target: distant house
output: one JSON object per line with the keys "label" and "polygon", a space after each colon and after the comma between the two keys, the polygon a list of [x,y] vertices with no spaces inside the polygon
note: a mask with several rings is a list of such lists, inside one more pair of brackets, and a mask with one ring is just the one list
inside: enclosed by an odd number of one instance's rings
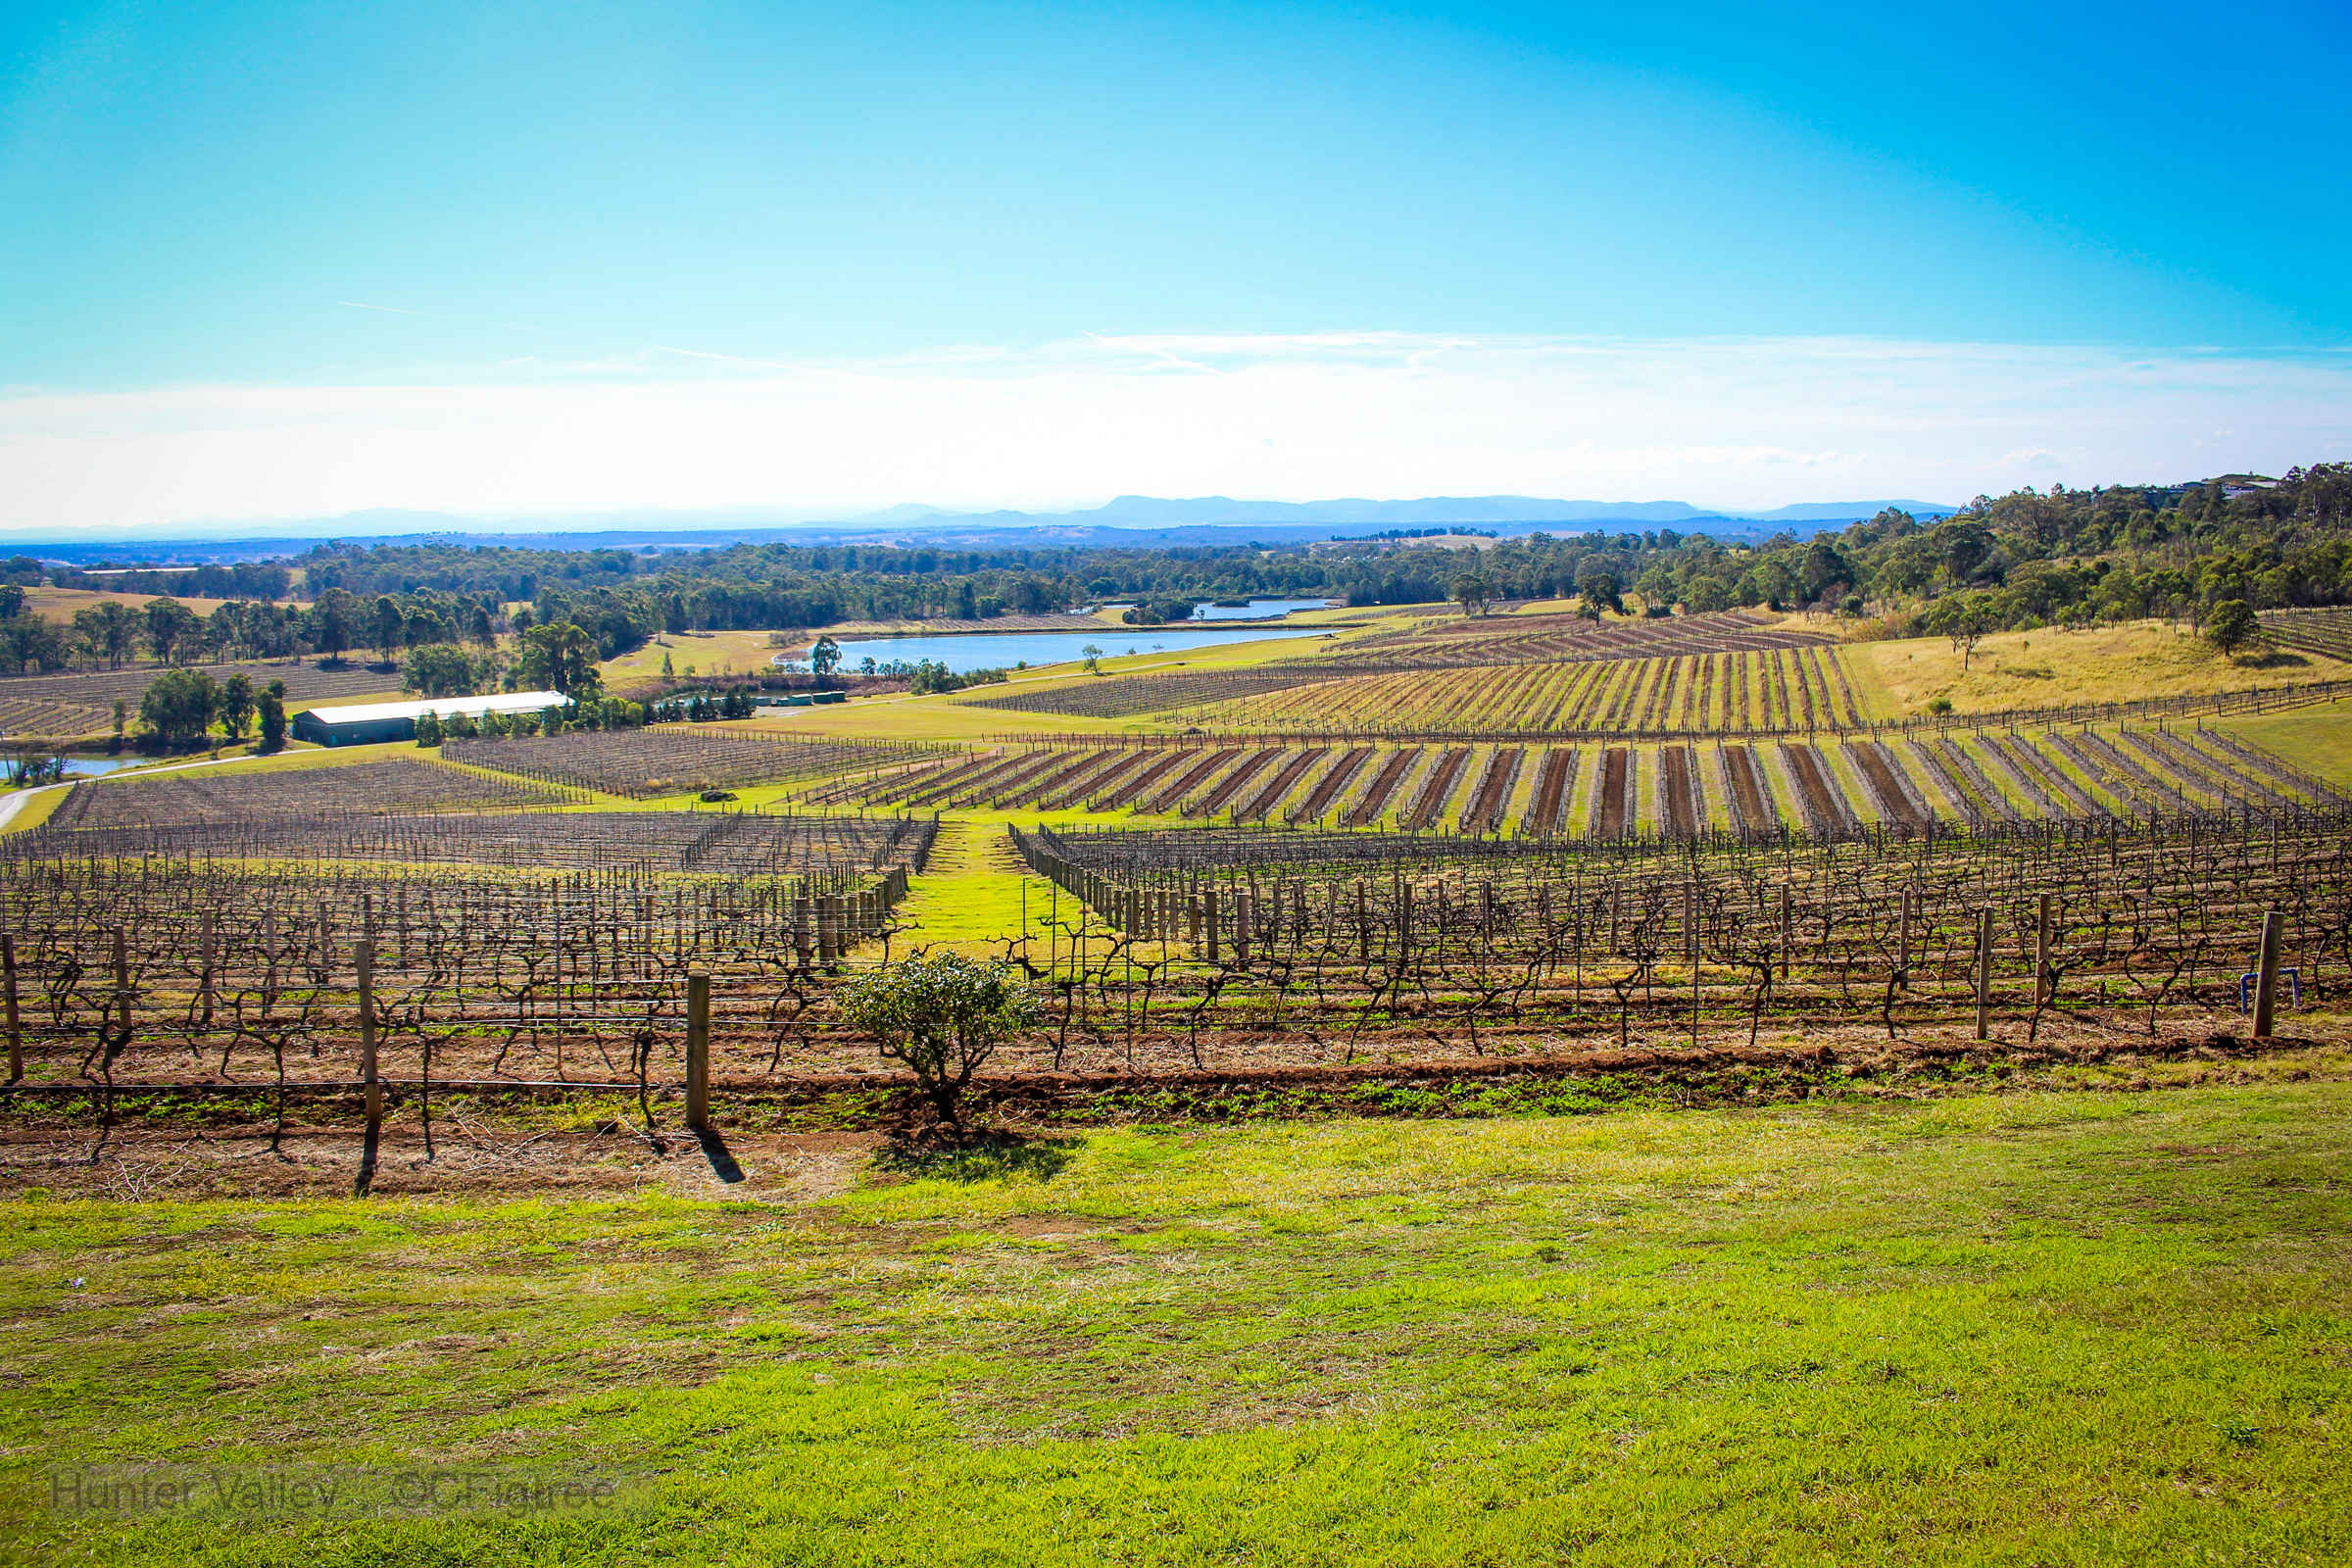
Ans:
{"label": "distant house", "polygon": [[551,708],[568,707],[569,699],[555,690],[314,709],[295,714],[289,728],[296,739],[325,746],[377,743],[416,739],[417,720],[428,712],[444,719],[459,715],[537,713]]}

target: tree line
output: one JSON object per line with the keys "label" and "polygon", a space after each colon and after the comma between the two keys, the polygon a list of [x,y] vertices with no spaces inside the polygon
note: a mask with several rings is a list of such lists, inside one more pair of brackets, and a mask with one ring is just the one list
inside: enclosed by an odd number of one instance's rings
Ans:
{"label": "tree line", "polygon": [[[748,544],[704,550],[576,551],[426,544],[321,546],[290,560],[310,603],[261,596],[231,600],[206,616],[168,597],[136,609],[109,602],[79,611],[68,625],[23,613],[22,586],[0,583],[0,668],[113,667],[146,654],[163,662],[375,651],[385,662],[416,648],[447,648],[476,662],[463,677],[477,689],[504,683],[513,666],[483,671],[502,635],[568,623],[606,660],[667,631],[822,627],[850,621],[1039,613],[1128,598],[1161,618],[1203,600],[1326,596],[1358,606],[1580,597],[1598,611],[1632,590],[1651,609],[1806,608],[1883,618],[1888,634],[1928,634],[1958,618],[1998,628],[2169,614],[2202,624],[2215,606],[2237,601],[2255,609],[2352,602],[2352,464],[2325,464],[2269,481],[2014,491],[1933,520],[1890,510],[1840,529],[1740,544],[1671,529],[1529,536],[1457,549],[1397,538],[1310,545],[962,550],[870,545]],[[443,656],[429,678],[461,678]]]}

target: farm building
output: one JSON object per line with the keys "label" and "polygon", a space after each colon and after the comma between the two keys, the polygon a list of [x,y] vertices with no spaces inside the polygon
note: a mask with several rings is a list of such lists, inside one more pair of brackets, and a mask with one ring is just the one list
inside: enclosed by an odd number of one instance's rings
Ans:
{"label": "farm building", "polygon": [[538,713],[548,709],[567,706],[569,700],[556,691],[531,692],[312,709],[296,714],[291,721],[292,734],[299,740],[329,746],[376,743],[416,739],[417,719],[429,712],[444,719],[461,714],[478,718],[485,713]]}

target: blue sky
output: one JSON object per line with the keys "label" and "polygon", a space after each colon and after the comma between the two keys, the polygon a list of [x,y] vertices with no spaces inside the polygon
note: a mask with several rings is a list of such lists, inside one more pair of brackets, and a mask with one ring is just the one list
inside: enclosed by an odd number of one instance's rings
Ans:
{"label": "blue sky", "polygon": [[[1956,498],[2006,482],[2159,477],[2352,455],[2343,378],[2352,326],[2352,144],[2339,91],[2352,73],[2352,13],[2339,5],[1640,7],[450,6],[19,5],[0,12],[0,525],[109,524],[415,505],[507,514],[664,506],[1056,505],[1158,487],[1278,495],[1525,489],[1768,504],[1854,484]],[[1377,445],[1288,413],[1294,396],[1361,409]],[[1610,418],[1610,386],[1690,408],[1696,422]],[[1241,371],[1274,385],[1168,395],[1159,381]],[[1087,454],[1017,439],[1042,422],[1086,425]],[[1805,430],[1787,424],[1792,389],[1842,413]],[[1445,354],[1444,401],[1381,379],[1425,373]],[[485,422],[526,459],[469,446],[459,427]],[[2032,364],[2042,384],[2007,391],[1985,366]],[[1333,352],[1333,334],[1378,340],[1395,354]]]}

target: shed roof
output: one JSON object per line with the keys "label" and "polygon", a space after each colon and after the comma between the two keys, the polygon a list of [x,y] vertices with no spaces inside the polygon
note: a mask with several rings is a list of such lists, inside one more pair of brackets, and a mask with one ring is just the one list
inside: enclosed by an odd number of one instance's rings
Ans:
{"label": "shed roof", "polygon": [[568,707],[571,700],[557,691],[539,691],[469,697],[433,699],[392,703],[314,708],[308,711],[313,718],[327,725],[419,718],[428,713],[444,718],[461,714],[474,717],[486,713],[537,712],[552,707]]}

